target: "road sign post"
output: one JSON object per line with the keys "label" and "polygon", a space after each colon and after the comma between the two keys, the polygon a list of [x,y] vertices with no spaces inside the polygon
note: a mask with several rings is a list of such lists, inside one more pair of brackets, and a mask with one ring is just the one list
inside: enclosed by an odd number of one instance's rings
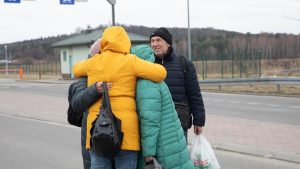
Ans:
{"label": "road sign post", "polygon": [[187,6],[188,20],[188,58],[191,62],[192,61],[191,52],[191,40],[190,25],[190,19],[189,4],[189,0],[187,0]]}
{"label": "road sign post", "polygon": [[5,50],[6,64],[6,77],[8,77],[8,64],[7,51],[7,45],[5,45]]}
{"label": "road sign post", "polygon": [[112,26],[115,26],[115,11],[114,7],[116,3],[116,0],[107,0],[112,6]]}

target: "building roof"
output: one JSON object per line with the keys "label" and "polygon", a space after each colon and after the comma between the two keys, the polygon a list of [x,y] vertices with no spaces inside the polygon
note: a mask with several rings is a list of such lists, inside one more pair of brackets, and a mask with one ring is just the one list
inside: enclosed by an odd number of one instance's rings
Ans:
{"label": "building roof", "polygon": [[[91,44],[95,41],[102,36],[103,32],[102,30],[91,30],[89,31],[85,31],[84,33],[77,35],[75,35],[71,37],[53,44],[52,43],[52,47],[61,47],[77,45],[87,44]],[[145,43],[149,42],[149,38],[131,33],[128,33],[130,39],[132,43],[138,43],[145,42]]]}

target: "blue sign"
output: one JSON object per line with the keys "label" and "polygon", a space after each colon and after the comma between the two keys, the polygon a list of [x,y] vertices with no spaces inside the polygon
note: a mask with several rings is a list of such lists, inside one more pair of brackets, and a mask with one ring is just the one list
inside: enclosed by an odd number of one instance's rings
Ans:
{"label": "blue sign", "polygon": [[67,5],[74,5],[74,1],[76,0],[60,0],[60,4]]}
{"label": "blue sign", "polygon": [[4,0],[4,3],[20,3],[22,1],[20,0]]}

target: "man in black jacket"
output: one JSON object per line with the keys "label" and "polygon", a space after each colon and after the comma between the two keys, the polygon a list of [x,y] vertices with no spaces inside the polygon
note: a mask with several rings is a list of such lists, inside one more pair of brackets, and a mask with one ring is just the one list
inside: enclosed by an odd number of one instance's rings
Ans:
{"label": "man in black jacket", "polygon": [[[88,113],[87,111],[90,106],[99,99],[100,99],[102,92],[102,82],[98,82],[91,86],[87,87],[87,78],[85,77],[81,77],[76,83],[75,90],[71,104],[72,108],[78,112],[83,112],[82,122],[81,127],[81,144],[82,154],[84,169],[90,169],[91,162],[90,159],[90,155],[88,151],[86,149],[86,131],[87,117]],[[112,83],[107,83],[109,91],[112,87]]]}
{"label": "man in black jacket", "polygon": [[93,85],[87,88],[87,79],[86,77],[82,77],[76,82],[76,86],[74,86],[75,90],[71,103],[72,108],[77,112],[81,112],[83,113],[81,127],[81,150],[83,162],[84,169],[90,169],[91,163],[90,155],[88,151],[85,146],[86,142],[86,134],[87,114],[88,116],[87,110],[90,106],[100,98],[100,94],[97,91],[96,85]]}
{"label": "man in black jacket", "polygon": [[[88,112],[87,111],[89,107],[93,104],[99,99],[100,99],[102,92],[102,82],[98,82],[91,86],[87,87],[87,77],[82,77],[77,81],[75,82],[73,95],[69,107],[70,105],[74,111],[78,112],[83,113],[81,127],[81,149],[84,169],[90,169],[91,163],[90,155],[88,151],[87,149],[86,151],[86,128]],[[100,52],[100,39],[98,39],[98,40],[94,42],[92,46],[90,48],[89,57],[91,57]],[[112,84],[108,83],[107,86],[110,91]]]}
{"label": "man in black jacket", "polygon": [[178,56],[172,46],[172,36],[166,28],[157,28],[150,36],[150,42],[151,46],[154,51],[155,55],[155,63],[161,64],[166,68],[167,72],[167,76],[165,82],[168,86],[172,96],[174,103],[185,103],[189,105],[190,111],[190,117],[193,119],[190,123],[189,127],[183,127],[186,138],[188,128],[190,128],[193,123],[194,127],[194,133],[198,135],[202,133],[202,128],[205,124],[205,110],[203,100],[200,89],[195,68],[191,61],[183,57],[184,61],[181,61],[180,56]]}

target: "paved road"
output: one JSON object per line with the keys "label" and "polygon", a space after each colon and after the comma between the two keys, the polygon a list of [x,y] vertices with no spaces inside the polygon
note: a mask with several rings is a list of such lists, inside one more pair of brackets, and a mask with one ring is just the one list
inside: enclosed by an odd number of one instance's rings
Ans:
{"label": "paved road", "polygon": [[[242,166],[246,169],[252,169],[251,166],[256,166],[263,169],[282,167],[288,169],[300,168],[299,164],[288,163],[276,160],[270,160],[270,158],[299,162],[300,148],[300,131],[298,114],[296,102],[298,98],[270,97],[239,95],[227,95],[221,94],[203,93],[205,103],[207,111],[207,122],[204,133],[215,148],[216,153],[222,167],[226,169],[238,169]],[[2,126],[2,121],[12,124],[21,124],[34,125],[30,127],[22,126],[18,128],[23,129],[29,128],[29,131],[36,131],[37,135],[32,134],[33,132],[27,134],[32,137],[39,138],[46,130],[49,134],[53,130],[55,135],[62,136],[71,131],[70,137],[66,134],[70,140],[66,139],[68,143],[77,140],[79,145],[79,133],[78,128],[69,127],[66,122],[67,96],[67,90],[70,83],[48,83],[18,82],[0,79],[0,133],[5,133],[11,142],[19,133],[15,133],[7,132],[9,129]],[[4,162],[9,159],[14,159],[11,155],[20,153],[11,146],[6,145],[7,140],[3,139],[0,146],[1,150],[0,155],[5,156],[2,151],[8,154]],[[79,155],[76,159],[76,166],[81,164],[80,157],[80,150],[75,145],[68,147],[76,150],[75,154]],[[285,111],[280,111],[270,114],[274,108],[273,103],[275,105],[280,104],[280,107],[285,107]],[[24,119],[31,119],[33,122],[9,122],[16,118],[17,120]],[[55,168],[61,168],[65,161],[53,160],[57,163]],[[253,154],[250,156],[221,150],[226,150],[248,154]],[[65,146],[60,140],[53,140],[49,139],[49,141],[58,143]],[[71,151],[62,149],[64,152],[57,153],[65,157],[65,152]],[[19,146],[30,147],[26,141]],[[52,149],[56,149],[54,143],[46,143],[46,145],[53,146]],[[190,142],[193,138],[193,134],[190,131]],[[34,141],[37,146],[45,143],[37,143],[40,141]],[[272,118],[266,118],[265,111]],[[282,121],[282,114],[288,117]],[[37,121],[39,123],[43,122],[43,125],[33,124]],[[29,160],[33,158],[24,157],[24,159]],[[37,166],[28,162],[29,166]],[[26,138],[30,143],[32,138]],[[253,109],[263,111],[250,111]],[[77,168],[69,166],[64,168]],[[47,140],[42,138],[40,139],[45,142]],[[18,159],[23,159],[21,154]],[[67,129],[59,129],[64,126]],[[44,157],[39,155],[38,159]],[[0,166],[2,166],[2,161],[0,161]],[[17,164],[14,168],[19,168]],[[40,159],[42,165],[43,159]],[[44,130],[42,126],[46,126]],[[261,158],[263,156],[269,158]],[[258,108],[260,105],[262,109]],[[59,158],[53,151],[54,154]]]}
{"label": "paved road", "polygon": [[300,103],[300,98],[268,96],[245,95],[213,93],[203,93],[204,100],[208,116],[206,126],[204,132],[215,147],[224,150],[235,151],[255,155],[284,160],[297,162],[300,163],[300,108],[298,104]]}
{"label": "paved road", "polygon": [[35,94],[42,95],[44,94],[48,96],[67,97],[68,87],[71,81],[59,81],[55,82],[51,81],[48,83],[45,81],[41,83],[34,82],[28,81],[16,81],[12,79],[0,79],[0,90],[13,91],[17,92]]}
{"label": "paved road", "polygon": [[222,115],[226,116],[237,117],[245,119],[259,120],[260,121],[275,122],[294,125],[300,126],[300,98],[287,97],[265,96],[250,95],[236,94],[208,93],[203,93],[206,108],[208,113],[216,115]]}
{"label": "paved road", "polygon": [[[55,123],[41,120],[32,119],[24,117],[18,117],[0,114],[0,130],[1,134],[0,145],[1,152],[0,153],[0,169],[15,169],[19,168],[26,169],[41,169],[39,168],[48,169],[78,169],[82,168],[80,152],[80,132],[79,128],[70,126],[66,124]],[[300,165],[281,161],[230,152],[215,150],[216,155],[223,169],[251,169],[255,168],[264,169],[298,169]]]}
{"label": "paved road", "polygon": [[1,152],[0,153],[0,168],[3,169],[78,169],[82,168],[80,148],[80,129],[66,125],[44,121],[12,116],[8,115],[4,115],[0,113],[0,130],[1,134],[0,145]]}

